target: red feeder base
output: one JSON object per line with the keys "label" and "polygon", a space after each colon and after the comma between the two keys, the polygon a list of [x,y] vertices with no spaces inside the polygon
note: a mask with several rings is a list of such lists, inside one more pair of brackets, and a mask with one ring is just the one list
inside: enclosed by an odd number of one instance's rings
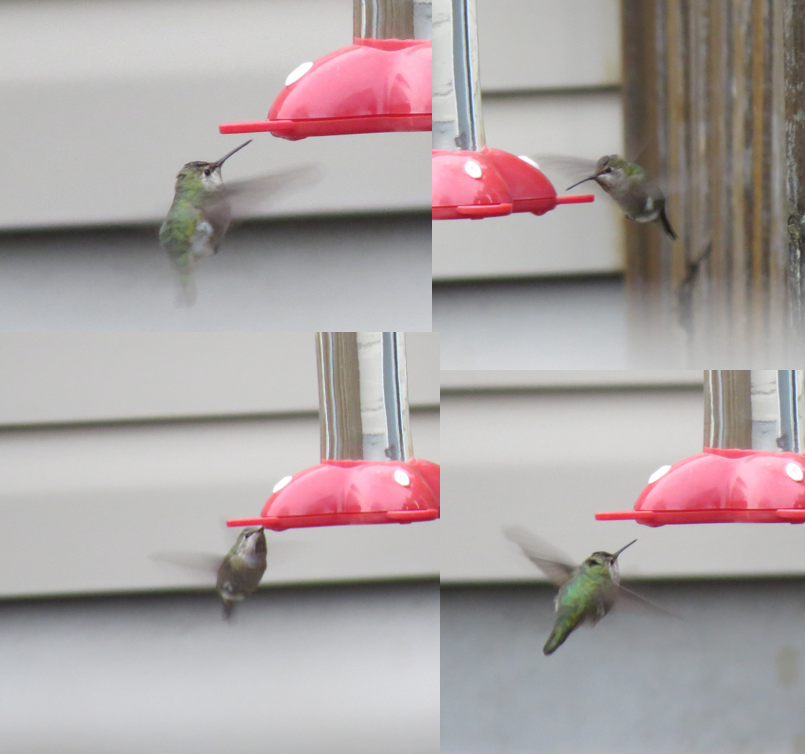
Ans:
{"label": "red feeder base", "polygon": [[787,452],[722,449],[705,449],[703,453],[657,470],[637,500],[634,510],[596,513],[595,520],[633,520],[652,527],[674,524],[739,522],[744,523],[804,523],[805,517],[805,455]]}
{"label": "red feeder base", "polygon": [[459,219],[479,219],[525,212],[541,215],[553,209],[559,204],[586,203],[594,201],[593,194],[558,196],[552,184],[531,160],[496,149],[485,148],[479,151],[432,150],[432,220]]}
{"label": "red feeder base", "polygon": [[291,528],[357,524],[408,523],[440,518],[440,466],[427,461],[413,458],[410,462],[384,461],[327,461],[280,481],[264,506],[260,517],[227,521],[227,526],[234,527],[259,525],[277,531]]}
{"label": "red feeder base", "polygon": [[432,124],[432,87],[431,83],[432,45],[430,41],[416,40],[381,40],[356,38],[353,45],[336,51],[312,63],[303,64],[289,75],[286,86],[277,97],[270,109],[267,120],[224,124],[218,128],[221,134],[269,131],[278,137],[293,140],[314,136],[410,131],[430,131]]}

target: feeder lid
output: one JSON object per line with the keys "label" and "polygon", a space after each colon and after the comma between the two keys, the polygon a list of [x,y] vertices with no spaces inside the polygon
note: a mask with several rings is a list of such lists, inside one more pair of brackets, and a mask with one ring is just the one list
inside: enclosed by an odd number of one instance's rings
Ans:
{"label": "feeder lid", "polygon": [[484,148],[478,151],[432,150],[432,219],[478,219],[524,212],[541,215],[561,204],[593,202],[593,194],[558,196],[552,184],[529,157],[519,157],[501,150]]}
{"label": "feeder lid", "polygon": [[257,525],[279,531],[290,528],[354,524],[407,523],[437,519],[440,514],[440,466],[420,459],[412,459],[408,462],[390,461],[324,461],[320,464],[280,480],[263,508],[260,517],[227,521],[227,526],[234,527]]}
{"label": "feeder lid", "polygon": [[805,454],[785,452],[706,448],[703,453],[660,468],[649,479],[649,484],[640,495],[633,510],[596,513],[595,520],[634,520],[649,527],[673,524],[739,522],[754,523],[805,523]]}
{"label": "feeder lid", "polygon": [[430,131],[432,122],[432,43],[428,40],[363,39],[355,37],[353,45],[335,51],[312,63],[304,63],[288,75],[285,86],[271,106],[267,120],[224,124],[218,128],[222,134],[268,131],[281,138],[296,140],[312,136],[407,131]]}

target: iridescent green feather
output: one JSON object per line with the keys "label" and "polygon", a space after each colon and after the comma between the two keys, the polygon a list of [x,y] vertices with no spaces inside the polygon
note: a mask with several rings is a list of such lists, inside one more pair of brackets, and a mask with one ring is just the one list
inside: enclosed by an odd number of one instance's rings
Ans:
{"label": "iridescent green feather", "polygon": [[606,612],[605,603],[608,592],[614,587],[607,566],[599,567],[595,566],[581,569],[561,587],[556,598],[556,618],[553,630],[543,649],[544,654],[548,655],[555,651],[582,622],[589,620],[594,624]]}
{"label": "iridescent green feather", "polygon": [[159,232],[160,243],[165,250],[178,273],[182,297],[185,304],[192,304],[195,300],[195,286],[189,253],[191,240],[195,232],[201,213],[193,204],[190,199],[184,196],[177,196]]}

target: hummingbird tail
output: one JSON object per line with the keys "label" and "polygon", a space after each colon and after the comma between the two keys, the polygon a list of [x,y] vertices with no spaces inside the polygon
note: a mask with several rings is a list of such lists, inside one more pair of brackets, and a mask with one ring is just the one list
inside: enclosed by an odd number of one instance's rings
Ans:
{"label": "hummingbird tail", "polygon": [[545,656],[552,654],[558,647],[562,645],[571,633],[573,629],[564,624],[559,624],[554,626],[553,630],[551,634],[543,648],[543,652]]}
{"label": "hummingbird tail", "polygon": [[191,307],[195,304],[197,296],[195,280],[191,270],[179,270],[179,293],[177,299],[177,305],[184,307]]}
{"label": "hummingbird tail", "polygon": [[664,229],[667,235],[673,240],[677,240],[677,235],[672,227],[665,211],[664,207],[660,210],[659,217]]}

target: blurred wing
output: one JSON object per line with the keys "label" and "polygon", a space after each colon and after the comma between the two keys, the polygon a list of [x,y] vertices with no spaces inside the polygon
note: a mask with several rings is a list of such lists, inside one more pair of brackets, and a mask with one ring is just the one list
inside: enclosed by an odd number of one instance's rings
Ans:
{"label": "blurred wing", "polygon": [[224,557],[205,553],[179,552],[167,552],[155,553],[150,556],[151,560],[210,574],[216,574]]}
{"label": "blurred wing", "polygon": [[653,612],[662,614],[666,616],[679,619],[679,616],[661,607],[655,603],[645,598],[621,584],[617,589],[617,593],[618,599],[641,607]]}
{"label": "blurred wing", "polygon": [[556,550],[552,546],[521,527],[509,527],[503,530],[505,536],[519,546],[528,559],[540,568],[548,579],[558,588],[568,581],[575,570],[575,566],[571,565],[568,558],[562,553]]}
{"label": "blurred wing", "polygon": [[315,184],[321,178],[321,170],[315,165],[307,165],[287,170],[243,180],[226,182],[223,187],[211,201],[213,204],[222,203],[230,207],[233,215],[238,216],[248,215],[268,199],[281,193],[308,187]]}
{"label": "blurred wing", "polygon": [[[169,551],[150,554],[150,560],[212,574],[216,574],[226,554],[216,555],[209,553],[205,553],[178,551]],[[288,561],[293,557],[298,557],[300,552],[309,547],[307,543],[295,541],[277,541],[270,539],[267,543],[267,563],[272,567]]]}
{"label": "blurred wing", "polygon": [[531,157],[539,166],[542,171],[554,182],[561,183],[565,181],[570,185],[587,177],[594,173],[597,161],[589,159],[564,155],[548,154],[538,154]]}

